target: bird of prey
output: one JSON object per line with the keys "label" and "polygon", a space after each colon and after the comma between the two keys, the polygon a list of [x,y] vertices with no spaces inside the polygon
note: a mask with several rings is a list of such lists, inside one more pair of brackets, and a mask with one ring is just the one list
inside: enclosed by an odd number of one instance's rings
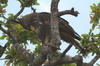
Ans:
{"label": "bird of prey", "polygon": [[[36,32],[41,40],[42,42],[42,44],[44,44],[48,43],[51,39],[51,35],[50,22],[50,13],[44,12],[40,12],[42,13],[32,13],[25,16],[18,20],[20,21],[16,23],[18,23],[24,27],[26,29],[30,31],[32,31],[32,30]],[[83,53],[85,53],[85,52],[84,48],[75,40],[80,40],[81,38],[69,24],[70,23],[66,20],[60,17],[59,18],[58,22],[59,20],[59,31],[61,39],[68,43],[73,45],[77,48]]]}

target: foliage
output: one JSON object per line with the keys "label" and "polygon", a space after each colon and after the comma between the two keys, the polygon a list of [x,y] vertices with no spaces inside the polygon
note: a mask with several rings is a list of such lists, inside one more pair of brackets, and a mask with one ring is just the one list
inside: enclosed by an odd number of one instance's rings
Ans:
{"label": "foliage", "polygon": [[100,66],[100,64],[96,64],[99,66]]}
{"label": "foliage", "polygon": [[8,2],[8,0],[0,0],[0,3],[3,4],[7,4]]}
{"label": "foliage", "polygon": [[[90,16],[91,20],[90,23],[92,24],[92,28],[90,30],[88,34],[83,34],[82,37],[83,37],[81,41],[82,45],[85,47],[88,52],[92,52],[92,54],[94,54],[99,51],[100,51],[100,32],[95,34],[94,31],[96,30],[100,30],[100,4],[99,2],[97,6],[96,4],[91,5],[92,14],[91,12]],[[16,29],[16,33],[17,39],[22,47],[28,52],[35,55],[36,57],[38,54],[38,52],[41,46],[41,44],[40,40],[35,32],[32,32],[24,29],[21,25],[14,23],[12,24],[15,25]],[[5,58],[8,59],[10,59],[6,61],[6,65],[9,66],[12,64],[14,66],[28,66],[29,61],[28,63],[26,56],[25,58],[19,51],[18,53],[18,49],[15,48],[12,43],[12,39],[7,35],[4,33],[3,32],[1,37],[0,35],[0,40],[2,40],[6,39],[7,41],[6,45],[7,45],[5,53],[6,54]],[[5,16],[6,11],[7,13],[6,9],[5,9],[8,4],[8,0],[0,0],[0,18],[3,18],[3,20],[0,20],[0,27],[3,26],[6,30],[8,32],[11,30],[9,25],[6,21],[9,19],[13,18],[15,16],[11,13],[8,14],[9,17],[7,19]],[[36,1],[38,0],[16,0],[19,1],[21,3],[21,7],[24,4],[26,4],[25,8],[26,7],[30,7],[34,5],[38,5],[40,4]],[[36,47],[34,51],[30,51],[30,49],[27,49],[27,45],[30,44],[36,45]],[[74,63],[70,64],[64,64],[60,66],[76,66],[76,64]],[[59,56],[58,52],[57,54],[56,52],[55,55],[51,58],[55,58]],[[99,64],[97,65],[99,66]]]}
{"label": "foliage", "polygon": [[20,3],[27,5],[24,7],[29,7],[34,5],[38,5],[40,4],[36,1],[38,0],[17,0],[20,2],[22,2]]}
{"label": "foliage", "polygon": [[[12,24],[14,24],[16,28],[16,32],[17,40],[19,41],[20,45],[22,45],[23,48],[28,52],[32,54],[34,54],[38,55],[38,52],[37,54],[39,47],[40,49],[40,42],[41,44],[40,40],[35,32],[32,32],[24,29],[21,25],[14,23]],[[12,40],[9,36],[4,33],[3,32],[1,37],[0,35],[0,40],[2,40],[6,39],[7,41],[6,46],[7,44],[7,47],[5,53],[6,54],[5,58],[8,59],[10,59],[6,61],[6,65],[9,66],[12,62],[12,65],[17,66],[28,66],[28,63],[26,57],[25,57],[20,53],[18,51],[12,44]],[[11,30],[9,24],[8,25],[7,20],[12,18],[15,16],[11,13],[8,14],[8,18],[5,17],[6,9],[5,9],[8,3],[8,0],[0,0],[0,17],[4,19],[2,20],[0,20],[0,27],[3,26],[6,30],[8,32]],[[23,4],[26,3],[26,6],[24,7],[31,7],[33,5],[38,5],[40,4],[36,1],[38,0],[17,0]],[[30,51],[30,49],[27,49],[27,45],[30,44],[36,45],[36,47],[34,51]],[[29,2],[26,2],[27,1]]]}
{"label": "foliage", "polygon": [[3,14],[6,13],[6,10],[4,9],[7,5],[8,0],[0,0],[0,16],[1,18]]}
{"label": "foliage", "polygon": [[[82,34],[82,38],[83,37],[81,42],[88,52],[92,52],[93,55],[99,51],[100,51],[100,3],[97,4],[99,5],[94,4],[90,6],[92,11],[90,15],[90,20],[91,18],[90,23],[91,25],[92,23],[92,28],[90,30],[88,34]],[[96,30],[96,34],[95,32]]]}

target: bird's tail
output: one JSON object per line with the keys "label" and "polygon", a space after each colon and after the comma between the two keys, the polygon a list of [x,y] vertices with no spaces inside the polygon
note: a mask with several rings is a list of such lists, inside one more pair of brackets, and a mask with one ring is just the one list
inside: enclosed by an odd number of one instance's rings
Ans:
{"label": "bird's tail", "polygon": [[68,43],[69,43],[73,45],[81,51],[84,56],[86,53],[84,49],[73,37],[69,34],[64,32],[60,32],[61,39]]}
{"label": "bird's tail", "polygon": [[81,40],[81,38],[79,34],[75,32],[74,37],[75,39],[80,40]]}
{"label": "bird's tail", "polygon": [[83,45],[82,47],[75,39],[72,43],[75,47],[79,49],[83,56],[86,56],[86,52],[84,48],[83,49]]}

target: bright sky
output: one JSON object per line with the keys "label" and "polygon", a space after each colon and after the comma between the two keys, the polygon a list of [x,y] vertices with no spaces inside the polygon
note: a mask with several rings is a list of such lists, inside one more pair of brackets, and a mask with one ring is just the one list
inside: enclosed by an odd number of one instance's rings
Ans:
{"label": "bright sky", "polygon": [[[72,7],[76,8],[74,9],[80,12],[78,13],[80,13],[78,17],[70,16],[72,15],[67,15],[63,16],[68,22],[69,20],[70,25],[76,30],[76,33],[77,31],[80,35],[84,33],[88,33],[91,26],[89,23],[90,20],[89,15],[91,11],[90,9],[90,5],[94,4],[92,3],[96,3],[100,2],[99,0],[60,0],[59,7],[59,11],[66,10],[67,9],[71,9]],[[38,6],[34,6],[37,10],[37,12],[44,12],[42,11],[50,12],[50,4],[51,0],[39,0],[37,1],[41,4]],[[10,1],[8,5],[9,5],[7,8],[8,13],[12,13],[16,14],[19,10],[20,6],[18,5],[21,5],[17,2],[14,2],[17,0],[8,0]],[[22,14],[23,15],[25,15],[31,13],[31,9],[27,8],[26,8]],[[76,52],[76,49],[75,51],[74,47],[69,51],[71,52],[68,52],[69,55],[74,56]],[[90,56],[92,55],[89,55],[85,60],[84,62],[89,62],[93,57]],[[67,44],[64,42],[63,41],[63,45],[60,47],[63,48],[62,51],[66,48]],[[4,65],[4,62],[0,60],[0,65],[4,66],[2,65]],[[0,45],[1,43],[4,44],[6,43],[4,41],[0,41]],[[100,63],[100,59],[99,59],[97,63]],[[32,48],[34,47],[30,47],[28,48]],[[0,33],[1,35],[1,30]]]}

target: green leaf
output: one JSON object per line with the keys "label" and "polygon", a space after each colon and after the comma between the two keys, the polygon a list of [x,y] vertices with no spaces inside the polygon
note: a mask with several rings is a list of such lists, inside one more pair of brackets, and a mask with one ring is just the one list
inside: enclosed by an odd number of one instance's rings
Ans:
{"label": "green leaf", "polygon": [[27,6],[24,7],[30,7],[34,5],[38,5],[40,4],[36,1],[38,0],[20,0],[20,1]]}
{"label": "green leaf", "polygon": [[8,17],[9,15],[8,19],[10,19],[14,18],[14,16],[11,12],[10,14],[9,12]]}
{"label": "green leaf", "polygon": [[1,40],[5,39],[7,36],[5,34],[1,36],[0,39]]}
{"label": "green leaf", "polygon": [[38,53],[39,50],[41,46],[40,44],[37,44],[36,49],[35,47],[34,53]]}
{"label": "green leaf", "polygon": [[17,66],[28,66],[28,62],[24,59],[19,59],[15,61],[14,60],[14,65]]}
{"label": "green leaf", "polygon": [[1,26],[4,25],[4,22],[0,20],[0,24]]}
{"label": "green leaf", "polygon": [[90,29],[89,34],[90,35],[92,33],[93,29]]}
{"label": "green leaf", "polygon": [[5,56],[6,59],[10,59],[13,58],[9,55]]}
{"label": "green leaf", "polygon": [[7,4],[8,2],[8,0],[0,0],[0,3],[3,4]]}
{"label": "green leaf", "polygon": [[36,1],[38,0],[33,0],[34,5],[38,5],[40,4]]}

